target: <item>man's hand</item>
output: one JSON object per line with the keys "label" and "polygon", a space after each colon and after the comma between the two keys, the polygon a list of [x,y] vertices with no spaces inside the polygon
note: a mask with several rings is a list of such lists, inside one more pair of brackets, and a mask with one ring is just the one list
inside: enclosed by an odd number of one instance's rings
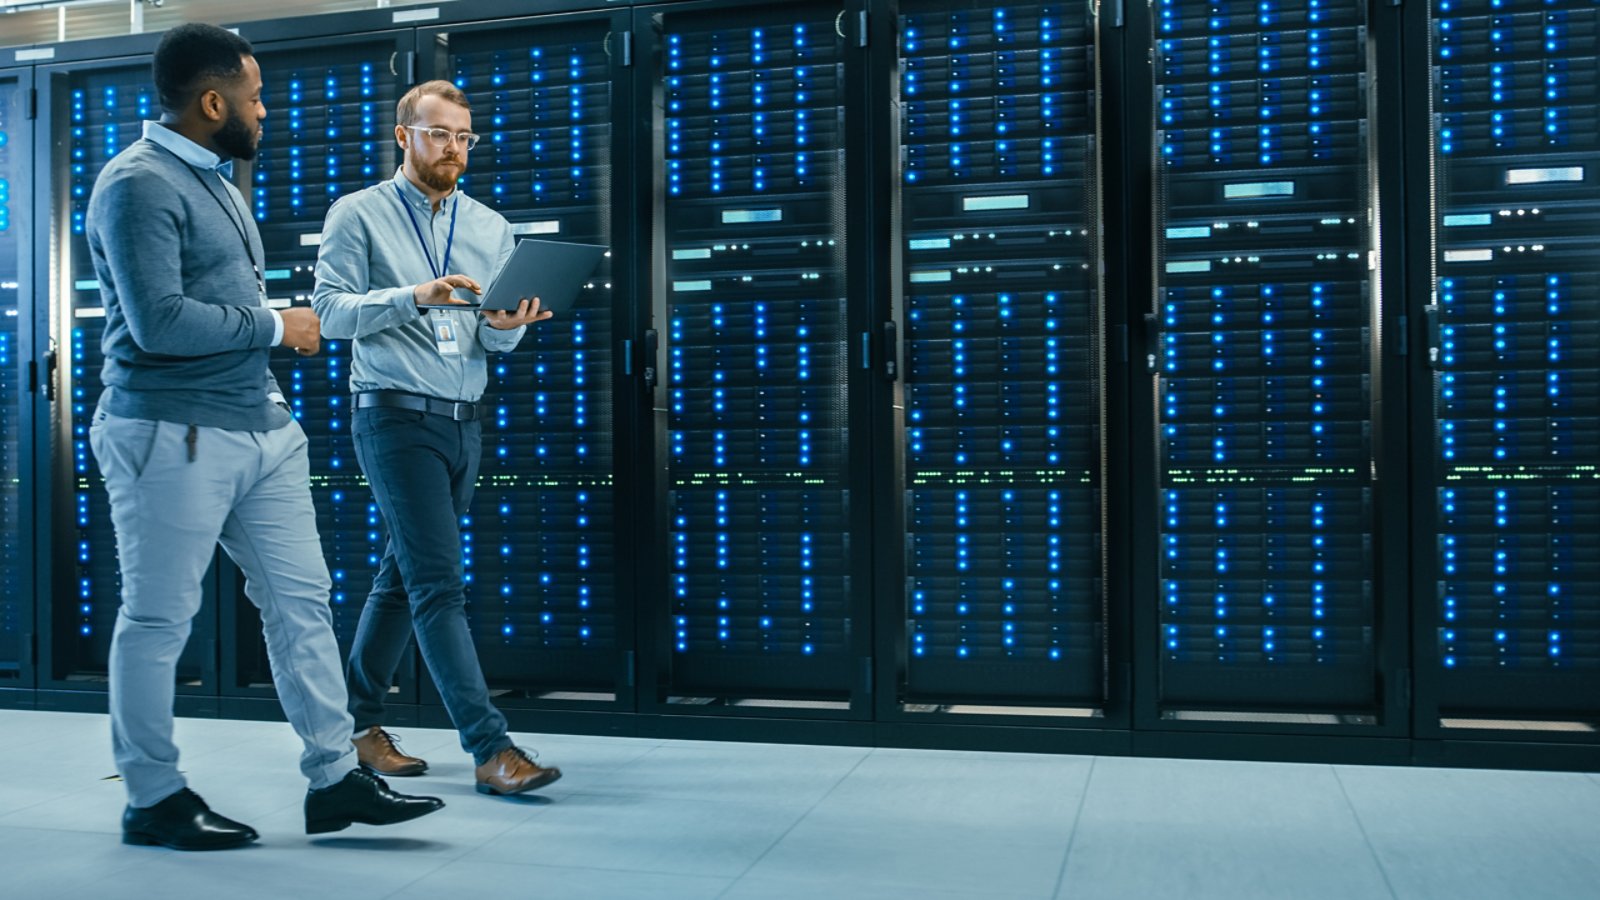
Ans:
{"label": "man's hand", "polygon": [[310,307],[291,307],[278,311],[282,319],[284,327],[281,345],[292,348],[302,356],[312,356],[320,350],[320,319]]}
{"label": "man's hand", "polygon": [[491,327],[501,330],[511,330],[519,327],[548,319],[554,316],[553,311],[540,309],[540,298],[523,298],[519,303],[518,309],[514,312],[499,310],[483,312]]}
{"label": "man's hand", "polygon": [[482,287],[475,281],[467,276],[456,274],[447,276],[421,284],[413,288],[416,305],[470,305],[468,301],[455,298],[451,293],[458,288],[464,288],[478,295],[482,295]]}

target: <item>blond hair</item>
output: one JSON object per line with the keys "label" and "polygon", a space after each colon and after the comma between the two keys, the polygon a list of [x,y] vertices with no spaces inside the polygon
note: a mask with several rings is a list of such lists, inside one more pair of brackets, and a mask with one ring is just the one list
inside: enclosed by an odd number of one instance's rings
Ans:
{"label": "blond hair", "polygon": [[467,97],[455,84],[445,80],[433,80],[416,85],[401,97],[397,105],[396,124],[401,126],[415,124],[417,107],[424,96],[438,96],[471,112],[471,107]]}

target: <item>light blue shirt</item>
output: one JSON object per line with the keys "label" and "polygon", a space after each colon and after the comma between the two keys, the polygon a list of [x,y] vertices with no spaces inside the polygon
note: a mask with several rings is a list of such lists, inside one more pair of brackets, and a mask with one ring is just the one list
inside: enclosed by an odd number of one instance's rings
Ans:
{"label": "light blue shirt", "polygon": [[[487,354],[514,350],[526,329],[497,330],[475,309],[449,310],[442,314],[454,320],[459,354],[442,354],[430,323],[434,312],[417,309],[413,288],[435,278],[427,256],[440,263],[450,245],[448,274],[465,274],[487,288],[510,257],[515,242],[509,223],[499,214],[456,189],[435,210],[426,196],[398,170],[394,178],[341,198],[329,209],[321,239],[313,301],[325,338],[353,340],[350,384],[352,392],[386,389],[457,401],[477,402],[487,385]],[[453,245],[450,239],[452,214],[456,217]]]}
{"label": "light blue shirt", "polygon": [[[192,167],[213,171],[224,186],[226,195],[233,201],[236,212],[244,222],[249,218],[248,208],[230,180],[232,172],[232,159],[226,160],[157,121],[145,120],[143,124],[143,137],[164,148]],[[284,333],[284,324],[281,314],[275,310],[270,310],[275,324],[271,346],[281,346]],[[257,267],[265,269],[265,259],[257,261]],[[282,394],[276,394],[273,398],[276,403],[282,401]]]}

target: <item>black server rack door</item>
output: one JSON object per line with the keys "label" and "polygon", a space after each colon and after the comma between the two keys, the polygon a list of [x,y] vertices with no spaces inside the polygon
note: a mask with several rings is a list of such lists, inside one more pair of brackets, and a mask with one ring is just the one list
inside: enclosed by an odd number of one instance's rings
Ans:
{"label": "black server rack door", "polygon": [[799,4],[765,9],[668,11],[660,16],[656,163],[662,195],[657,226],[666,269],[654,312],[665,356],[664,542],[665,568],[642,593],[663,598],[661,691],[670,703],[713,698],[848,704],[861,672],[852,642],[854,544],[851,539],[847,421],[844,116],[845,45],[837,6]]}
{"label": "black server rack door", "polygon": [[31,142],[28,138],[28,84],[20,75],[0,73],[0,687],[19,686],[32,679],[25,670],[32,629],[32,594],[27,577],[31,564],[22,509],[23,458],[32,430],[26,427],[28,409],[20,326],[25,312],[23,304],[31,301],[31,286],[23,283],[24,254],[31,252],[33,229],[24,227],[31,222]]}
{"label": "black server rack door", "polygon": [[1156,382],[1152,427],[1156,430],[1158,593],[1159,692],[1163,714],[1187,711],[1335,712],[1371,709],[1376,697],[1372,408],[1374,401],[1376,291],[1374,287],[1365,4],[1352,0],[1307,3],[1158,1],[1152,8],[1155,139],[1155,340],[1149,360]]}
{"label": "black server rack door", "polygon": [[[121,583],[108,498],[89,444],[88,426],[103,388],[101,340],[106,316],[86,238],[86,211],[97,175],[117,153],[142,137],[142,121],[158,119],[161,113],[147,58],[117,64],[53,72],[45,83],[52,130],[50,165],[53,216],[51,334],[61,361],[51,419],[52,511],[51,680],[59,686],[104,689],[111,638],[120,602]],[[215,645],[213,604],[205,603],[178,664],[179,692],[214,693]],[[209,594],[214,564],[203,580]]]}
{"label": "black server rack door", "polygon": [[1443,723],[1466,727],[1492,719],[1594,719],[1600,688],[1600,388],[1600,192],[1597,67],[1600,8],[1583,0],[1515,5],[1496,0],[1436,0],[1430,7],[1434,291],[1429,312],[1433,431],[1429,509],[1435,545],[1419,563],[1432,571],[1432,595],[1417,597],[1419,621],[1426,622],[1434,650],[1417,663],[1435,667]]}
{"label": "black server rack door", "polygon": [[[258,49],[266,111],[258,153],[241,188],[251,203],[266,255],[264,270],[270,305],[276,308],[309,305],[314,287],[314,270],[324,217],[335,199],[392,176],[398,164],[393,129],[400,77],[395,74],[398,39],[392,35],[367,35],[333,44]],[[332,583],[330,598],[334,630],[342,649],[348,650],[384,546],[381,518],[357,462],[350,433],[349,342],[325,339],[320,354],[306,358],[280,348],[271,356],[272,371],[307,439],[317,527]],[[272,681],[258,614],[239,587],[237,629],[228,646],[237,648],[230,689],[269,689]]]}
{"label": "black server rack door", "polygon": [[[621,504],[615,474],[613,346],[619,335],[613,312],[612,262],[609,256],[592,276],[571,312],[531,327],[517,350],[491,358],[485,400],[493,416],[484,422],[483,459],[473,510],[464,523],[470,630],[496,701],[614,702],[619,676],[618,566]],[[613,246],[616,240],[612,201],[614,102],[621,70],[608,18],[461,30],[435,35],[438,74],[468,94],[480,142],[461,187],[508,219],[517,236]]]}
{"label": "black server rack door", "polygon": [[905,306],[897,316],[905,340],[903,469],[906,653],[904,700],[909,703],[1026,703],[1098,707],[1104,701],[1103,572],[1101,536],[1102,386],[1095,28],[1086,4],[1028,2],[998,5],[960,0],[911,0],[902,3],[899,29],[902,292]]}

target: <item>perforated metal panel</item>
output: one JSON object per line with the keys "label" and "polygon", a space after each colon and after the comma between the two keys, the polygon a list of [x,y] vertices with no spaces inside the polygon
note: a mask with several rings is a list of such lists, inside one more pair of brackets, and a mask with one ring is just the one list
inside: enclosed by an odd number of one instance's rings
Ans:
{"label": "perforated metal panel", "polygon": [[25,588],[24,570],[30,565],[23,543],[24,530],[30,527],[22,516],[20,489],[25,432],[19,372],[23,371],[19,327],[24,299],[21,270],[24,254],[31,252],[22,224],[32,214],[28,208],[31,176],[26,126],[27,87],[15,76],[0,74],[0,685],[22,681],[28,674],[21,670],[32,625],[32,600]]}
{"label": "perforated metal panel", "polygon": [[[264,86],[262,100],[268,109],[258,154],[250,168],[248,194],[266,252],[265,274],[271,306],[309,305],[314,288],[314,270],[324,217],[334,200],[391,176],[398,164],[393,134],[394,110],[400,91],[390,66],[396,43],[392,37],[375,37],[328,46],[258,51]],[[325,340],[318,356],[302,357],[280,350],[272,356],[272,370],[308,439],[312,490],[319,534],[333,584],[330,600],[335,633],[345,648],[351,642],[383,548],[381,519],[356,459],[350,432],[349,341]],[[240,673],[257,686],[269,684],[264,645],[258,647],[255,670]]]}
{"label": "perforated metal panel", "polygon": [[1431,7],[1435,286],[1431,316],[1435,482],[1430,513],[1437,527],[1434,595],[1416,598],[1436,642],[1445,707],[1487,713],[1592,712],[1600,679],[1600,240],[1595,213],[1600,194],[1596,163],[1600,132],[1595,113],[1598,9],[1590,2],[1511,3],[1506,0],[1435,0]]}
{"label": "perforated metal panel", "polygon": [[[471,522],[467,570],[473,598],[468,617],[490,683],[608,691],[615,685],[618,642],[616,598],[618,502],[614,472],[613,360],[612,261],[608,258],[593,275],[572,311],[533,327],[516,350],[491,359],[486,398],[495,415],[484,424],[484,460]],[[467,191],[506,216],[519,236],[612,246],[615,240],[611,218],[614,68],[607,20],[450,33],[448,40],[448,75],[473,101],[474,129],[484,135],[462,184]]]}
{"label": "perforated metal panel", "polygon": [[1154,7],[1155,114],[1157,118],[1156,229],[1158,428],[1161,691],[1162,702],[1300,708],[1366,704],[1375,693],[1372,408],[1374,273],[1369,268],[1371,222],[1365,3],[1315,1],[1308,4],[1159,0]]}
{"label": "perforated metal panel", "polygon": [[944,1],[904,3],[900,20],[901,185],[906,347],[905,398],[907,694],[923,699],[1099,699],[1102,673],[1101,424],[1098,162],[1093,19],[1084,5],[1051,3],[981,4]]}
{"label": "perforated metal panel", "polygon": [[843,39],[836,29],[837,9],[799,5],[730,17],[710,12],[665,15],[661,79],[666,290],[664,334],[666,361],[670,647],[674,689],[737,694],[780,691],[812,695],[847,690],[854,672],[849,653],[852,548],[849,538],[848,446],[846,413]]}

